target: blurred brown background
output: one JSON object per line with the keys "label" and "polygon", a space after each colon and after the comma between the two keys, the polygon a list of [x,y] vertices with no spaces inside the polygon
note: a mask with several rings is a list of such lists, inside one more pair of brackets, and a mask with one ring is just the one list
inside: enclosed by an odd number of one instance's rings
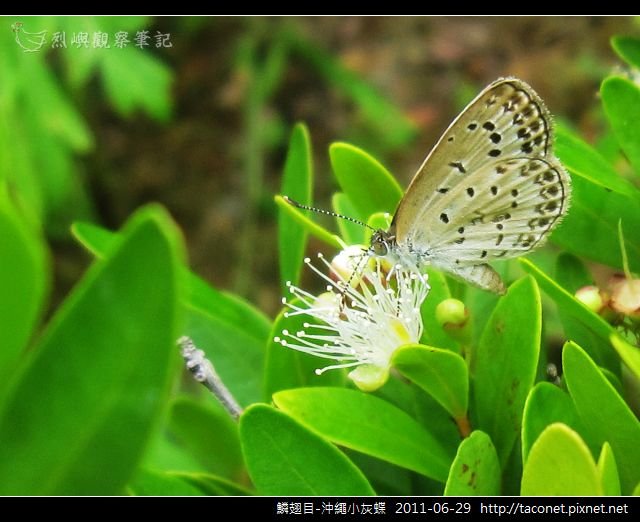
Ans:
{"label": "blurred brown background", "polygon": [[[327,208],[336,185],[328,165],[326,149],[332,141],[350,141],[378,157],[405,186],[442,131],[479,89],[500,76],[514,75],[528,82],[537,90],[555,116],[573,123],[588,140],[601,124],[594,110],[600,80],[618,62],[608,44],[612,34],[636,34],[640,28],[634,18],[548,17],[451,17],[185,18],[153,18],[150,30],[171,33],[173,47],[156,53],[174,71],[174,113],[171,122],[161,125],[141,115],[124,121],[98,96],[82,108],[96,137],[96,152],[82,158],[89,192],[96,205],[96,219],[109,228],[119,227],[136,207],[153,200],[166,205],[185,233],[192,268],[216,287],[239,292],[271,315],[280,305],[276,231],[277,215],[273,197],[278,191],[289,131],[296,121],[307,122],[314,147],[315,171],[315,205]],[[65,293],[90,261],[75,242],[59,240],[55,244],[58,293]],[[375,96],[396,108],[405,123],[392,129],[387,122],[376,122]],[[312,241],[310,252],[321,247]]]}

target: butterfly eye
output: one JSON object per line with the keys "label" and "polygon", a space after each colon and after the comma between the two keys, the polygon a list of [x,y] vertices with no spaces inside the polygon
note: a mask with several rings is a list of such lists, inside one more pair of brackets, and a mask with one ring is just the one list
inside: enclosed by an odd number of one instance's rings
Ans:
{"label": "butterfly eye", "polygon": [[385,240],[379,234],[375,234],[372,240],[371,247],[375,255],[382,257],[387,255],[388,251],[388,246]]}

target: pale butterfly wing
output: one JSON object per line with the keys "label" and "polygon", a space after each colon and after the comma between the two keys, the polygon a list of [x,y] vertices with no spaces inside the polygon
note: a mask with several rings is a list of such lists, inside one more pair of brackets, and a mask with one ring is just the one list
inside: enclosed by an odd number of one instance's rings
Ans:
{"label": "pale butterfly wing", "polygon": [[474,99],[445,132],[416,174],[396,212],[390,233],[395,233],[396,243],[403,249],[480,287],[498,292],[505,291],[500,278],[486,262],[492,259],[519,256],[542,244],[550,231],[566,212],[570,194],[570,178],[552,154],[551,147],[553,140],[550,116],[542,101],[527,84],[517,79],[507,78],[492,83]]}

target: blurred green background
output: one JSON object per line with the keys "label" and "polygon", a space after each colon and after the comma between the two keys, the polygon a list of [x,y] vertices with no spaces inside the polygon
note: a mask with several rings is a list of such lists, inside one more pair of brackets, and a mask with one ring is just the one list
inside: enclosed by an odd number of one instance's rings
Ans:
{"label": "blurred green background", "polygon": [[[375,155],[406,185],[428,151],[462,106],[484,86],[500,76],[514,75],[533,85],[557,119],[569,122],[586,138],[600,134],[601,116],[596,97],[601,80],[618,62],[608,42],[613,34],[637,34],[639,26],[634,18],[550,17],[303,17],[281,18],[5,17],[0,20],[0,175],[43,222],[53,250],[55,277],[52,308],[58,304],[91,261],[70,236],[69,225],[75,220],[89,220],[118,229],[134,209],[151,200],[163,203],[181,226],[186,237],[191,267],[217,287],[241,293],[271,315],[280,307],[274,194],[278,192],[289,132],[296,121],[307,122],[316,151],[315,204],[328,209],[334,183],[324,151],[333,140],[350,141]],[[130,41],[126,47],[116,47],[115,33],[127,33]],[[136,47],[135,36],[148,30],[148,46]],[[53,48],[55,34],[66,36],[66,47]],[[109,48],[102,47],[95,34],[107,33]],[[164,35],[165,46],[156,47],[156,35]],[[309,252],[321,248],[312,238]]]}

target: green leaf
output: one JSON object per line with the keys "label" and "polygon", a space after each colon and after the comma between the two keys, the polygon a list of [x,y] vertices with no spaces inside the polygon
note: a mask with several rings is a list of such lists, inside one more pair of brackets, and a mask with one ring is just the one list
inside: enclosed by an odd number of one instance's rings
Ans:
{"label": "green leaf", "polygon": [[640,68],[640,39],[628,36],[614,36],[611,40],[612,47],[620,57],[626,61],[630,65],[637,68]]}
{"label": "green leaf", "polygon": [[173,402],[168,427],[170,433],[186,447],[206,469],[222,477],[237,481],[242,479],[244,468],[240,446],[237,424],[218,403],[211,399],[207,405],[199,403],[190,398],[182,397]]}
{"label": "green leaf", "polygon": [[475,375],[473,395],[475,400],[475,413],[477,417],[477,428],[486,432],[494,443],[500,459],[501,464],[505,464],[520,431],[522,412],[526,398],[534,382],[540,349],[541,327],[541,307],[539,291],[534,279],[530,277],[525,277],[512,284],[506,295],[500,299],[484,330],[474,357],[475,365]]}
{"label": "green leaf", "polygon": [[636,377],[636,378],[640,379],[640,353],[639,348],[628,343],[617,334],[612,334],[610,339],[613,346],[622,360]]}
{"label": "green leaf", "polygon": [[125,227],[121,237],[103,260],[95,263],[57,312],[25,366],[18,372],[0,409],[0,494],[115,494],[120,492],[134,471],[168,396],[170,381],[179,359],[175,345],[178,329],[178,273],[181,251],[178,232],[166,213],[156,206],[139,211]]}
{"label": "green leaf", "polygon": [[602,447],[602,450],[598,459],[597,468],[600,476],[603,492],[604,495],[613,496],[621,496],[620,483],[614,454],[609,443],[605,442]]}
{"label": "green leaf", "polygon": [[252,480],[260,494],[296,496],[323,495],[371,495],[375,493],[360,470],[340,451],[317,434],[302,425],[285,413],[265,405],[254,405],[247,409],[240,418],[240,437],[247,467]]}
{"label": "green leaf", "polygon": [[575,294],[576,291],[585,286],[594,284],[593,278],[582,261],[574,255],[566,253],[561,253],[558,257],[556,263],[556,280],[565,290],[571,294]]}
{"label": "green leaf", "polygon": [[618,236],[618,223],[621,219],[625,233],[625,243],[633,271],[640,271],[640,197],[628,197],[589,182],[579,177],[573,177],[572,202],[567,214],[560,227],[554,231],[552,238],[554,242],[576,255],[622,269],[622,261]]}
{"label": "green leaf", "polygon": [[25,100],[28,104],[29,114],[36,118],[36,125],[41,129],[45,129],[48,135],[56,136],[72,149],[77,152],[85,152],[93,148],[93,137],[85,121],[62,90],[61,85],[50,69],[41,60],[21,60],[21,74],[29,80],[22,83]]}
{"label": "green leaf", "polygon": [[[270,320],[261,312],[248,302],[235,295],[216,290],[198,276],[183,269],[183,276],[186,280],[185,285],[189,290],[185,300],[187,306],[209,313],[214,313],[221,320],[239,328],[260,341],[266,340],[271,327]],[[85,248],[98,258],[102,257],[119,235],[90,223],[77,222],[72,225],[72,234]]]}
{"label": "green leaf", "polygon": [[611,163],[590,145],[574,134],[568,128],[562,127],[556,130],[555,151],[558,157],[573,176],[580,176],[587,182],[615,192],[621,195],[634,198],[638,198],[638,189],[631,183],[619,175]]}
{"label": "green leaf", "polygon": [[640,423],[625,402],[582,348],[571,342],[564,345],[563,356],[563,366],[565,380],[578,412],[584,424],[596,443],[601,445],[608,441],[615,454],[620,456],[618,464],[623,494],[628,494],[637,483],[640,466],[640,453],[637,448],[637,442],[640,438]]}
{"label": "green leaf", "polygon": [[34,328],[41,314],[48,286],[49,270],[47,248],[39,232],[34,229],[12,204],[4,186],[0,183],[0,235],[1,241],[0,264],[0,337],[2,344],[0,351],[0,375],[4,376],[1,387],[7,382],[7,378],[13,371],[15,361],[33,334]]}
{"label": "green leaf", "polygon": [[131,494],[137,496],[203,496],[207,494],[192,483],[172,473],[153,470],[143,470],[138,472],[134,478],[128,485],[128,489]]}
{"label": "green leaf", "polygon": [[419,345],[408,345],[397,349],[392,358],[392,365],[404,376],[428,393],[456,419],[465,417],[467,412],[469,379],[466,363],[462,357],[452,351]]}
{"label": "green leaf", "polygon": [[[272,397],[276,406],[335,443],[381,459],[417,472],[443,482],[446,480],[451,459],[443,445],[411,417],[396,407],[377,397],[352,390],[336,388],[303,388],[278,392]],[[341,419],[349,419],[343,423]]]}
{"label": "green leaf", "polygon": [[533,445],[523,471],[521,489],[521,494],[529,496],[555,496],[559,495],[584,496],[603,495],[598,471],[588,448],[578,434],[562,423],[556,423],[547,427]]}
{"label": "green leaf", "polygon": [[[570,396],[559,387],[547,382],[539,382],[532,388],[526,401],[523,414],[522,431],[522,453],[523,463],[527,459],[530,449],[534,443],[548,425],[558,422],[565,424],[584,437],[585,429],[581,421]],[[592,449],[600,447],[585,441]]]}
{"label": "green leaf", "polygon": [[[274,341],[275,337],[284,337],[283,330],[294,332],[305,330],[304,324],[311,319],[307,315],[301,314],[285,317],[286,309],[280,312],[276,318],[267,343],[265,362],[264,392],[263,397],[266,402],[270,402],[273,394],[277,391],[308,386],[316,386],[345,385],[345,372],[338,370],[325,372],[321,375],[316,375],[315,370],[326,365],[326,359],[321,359],[312,355],[282,346],[279,342]],[[293,299],[289,302],[295,305],[301,305],[297,299]]]}
{"label": "green leaf", "polygon": [[424,327],[421,339],[421,343],[440,348],[446,348],[459,353],[460,348],[458,343],[447,334],[437,320],[436,315],[436,308],[442,301],[451,297],[451,293],[448,286],[446,278],[442,272],[428,267],[426,272],[428,276],[428,281],[430,288],[428,296],[424,301],[421,307],[421,314]]}
{"label": "green leaf", "polygon": [[[525,271],[534,276],[540,286],[553,300],[565,316],[574,318],[595,335],[606,342],[615,331],[604,319],[590,310],[527,259],[518,259]],[[594,350],[590,354],[600,365],[610,367],[612,360],[612,350]],[[600,343],[592,345],[596,348],[602,346]]]}
{"label": "green leaf", "polygon": [[401,187],[384,166],[366,152],[352,145],[345,143],[333,143],[329,149],[331,164],[336,178],[342,189],[357,210],[359,219],[366,219],[375,212],[387,212],[393,214],[403,194]]}
{"label": "green leaf", "polygon": [[348,457],[365,475],[378,495],[386,496],[389,495],[405,495],[412,491],[412,487],[415,485],[417,476],[413,472],[373,457],[346,448],[342,448],[345,453]]}
{"label": "green leaf", "polygon": [[286,202],[282,196],[276,195],[274,199],[277,205],[286,213],[296,221],[310,234],[331,246],[342,250],[342,244],[340,238],[307,217],[303,211]]}
{"label": "green leaf", "polygon": [[[180,271],[182,282],[190,290],[183,303],[187,325],[182,333],[191,336],[198,347],[203,350],[212,361],[221,377],[240,403],[245,406],[260,400],[261,396],[264,350],[264,345],[270,330],[270,321],[254,307],[236,296],[215,290],[199,278],[182,267]],[[76,223],[71,230],[81,243],[96,255],[100,257],[118,235],[93,225],[84,223]]]}
{"label": "green leaf", "polygon": [[636,173],[640,175],[640,88],[631,81],[621,77],[613,77],[605,78],[601,87],[601,95],[604,109],[619,144]]}
{"label": "green leaf", "polygon": [[475,431],[462,441],[450,470],[444,493],[447,496],[480,496],[499,495],[501,488],[501,470],[496,450],[489,436],[481,431]]}
{"label": "green leaf", "polygon": [[255,494],[251,490],[220,477],[213,475],[201,473],[190,473],[178,472],[173,474],[192,484],[201,490],[207,495],[214,496],[246,496]]}
{"label": "green leaf", "polygon": [[215,314],[215,310],[208,312],[188,307],[185,327],[183,333],[192,338],[196,346],[205,352],[206,356],[213,364],[220,377],[241,406],[245,407],[262,399],[264,364],[264,342],[256,338],[252,333],[221,319]]}
{"label": "green leaf", "polygon": [[132,47],[112,50],[114,52],[105,52],[100,63],[102,70],[102,78],[107,95],[120,114],[126,117],[130,116],[136,108],[140,108],[159,121],[166,121],[170,118],[172,105],[170,92],[172,77],[170,69],[151,54]]}
{"label": "green leaf", "polygon": [[[570,339],[580,345],[588,347],[589,353],[593,353],[596,359],[600,361],[601,365],[615,372],[619,372],[619,362],[607,339],[595,332],[593,328],[581,321],[574,310],[574,306],[558,306],[558,315],[563,327],[566,339]],[[592,277],[581,260],[571,254],[563,253],[558,256],[556,267],[556,281],[570,294],[571,298],[581,304],[574,296],[577,290],[585,286],[595,284]],[[588,309],[596,316],[600,316]]]}
{"label": "green leaf", "polygon": [[[348,220],[336,217],[335,219],[342,238],[349,245],[360,244],[364,244],[365,240],[365,236],[367,229],[361,225],[352,222]],[[334,212],[349,217],[355,217],[358,215],[357,211],[347,195],[337,191],[332,197],[332,204]]]}
{"label": "green leaf", "polygon": [[[312,201],[313,176],[311,144],[307,128],[302,124],[297,124],[294,128],[290,138],[289,147],[283,173],[281,192],[298,202],[309,206]],[[293,220],[290,214],[285,213],[281,206],[278,217],[278,233],[279,259],[282,288],[283,293],[286,289],[285,284],[289,280],[294,284],[298,285],[306,245],[307,235],[306,230]]]}

